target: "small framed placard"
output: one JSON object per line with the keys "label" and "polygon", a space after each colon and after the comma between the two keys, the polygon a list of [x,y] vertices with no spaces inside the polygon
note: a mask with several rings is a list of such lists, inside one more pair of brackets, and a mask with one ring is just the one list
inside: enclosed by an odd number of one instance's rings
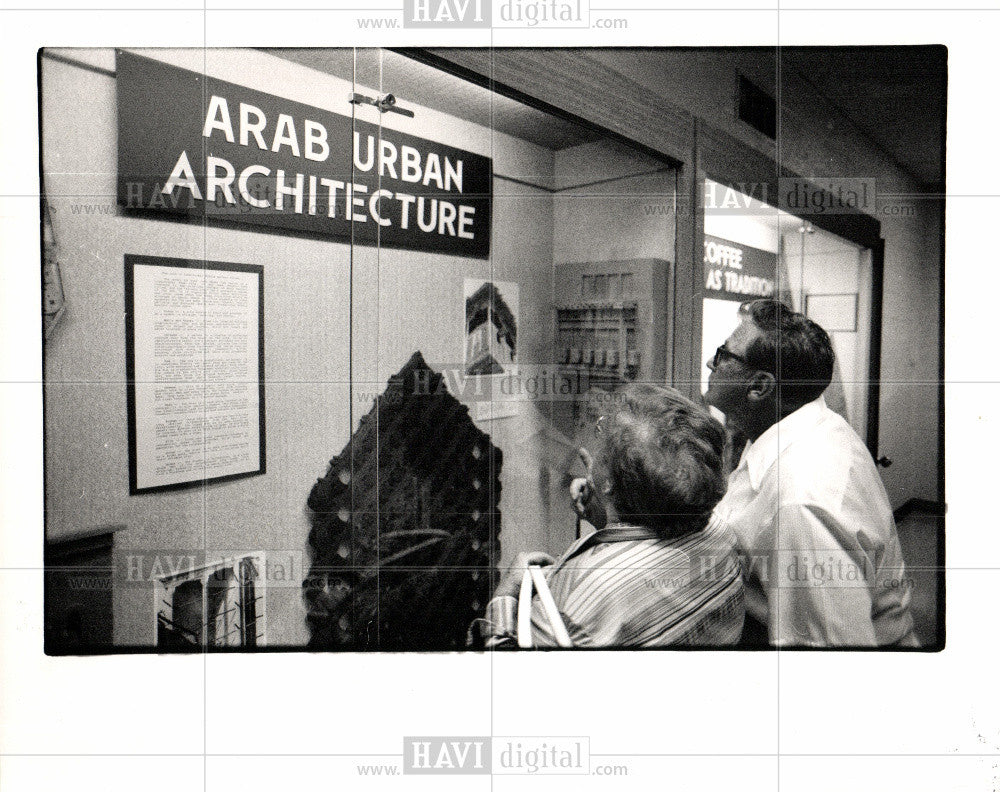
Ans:
{"label": "small framed placard", "polygon": [[805,300],[805,312],[807,316],[829,332],[857,332],[858,326],[858,293],[844,293],[842,294],[807,294]]}
{"label": "small framed placard", "polygon": [[216,480],[262,474],[266,471],[265,432],[263,267],[256,265],[125,255],[126,363],[130,494],[158,491]]}

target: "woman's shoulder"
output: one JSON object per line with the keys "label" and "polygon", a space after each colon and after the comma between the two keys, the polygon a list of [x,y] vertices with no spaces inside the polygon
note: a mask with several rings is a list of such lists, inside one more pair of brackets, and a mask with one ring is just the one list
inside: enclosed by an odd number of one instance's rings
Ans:
{"label": "woman's shoulder", "polygon": [[717,512],[713,512],[704,528],[690,535],[689,541],[693,545],[711,546],[735,551],[736,545],[736,536],[731,526]]}

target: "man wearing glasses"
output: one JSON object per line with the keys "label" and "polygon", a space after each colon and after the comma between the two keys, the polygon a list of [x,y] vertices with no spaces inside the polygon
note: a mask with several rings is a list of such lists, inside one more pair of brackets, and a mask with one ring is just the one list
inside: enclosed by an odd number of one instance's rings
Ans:
{"label": "man wearing glasses", "polygon": [[917,646],[909,607],[910,593],[889,500],[866,446],[844,419],[828,408],[822,395],[832,380],[834,356],[829,336],[818,324],[774,300],[763,299],[741,305],[738,326],[707,364],[711,372],[704,400],[725,414],[728,427],[740,432],[750,440],[729,480],[728,490],[715,512],[736,534],[744,571],[748,628],[743,642],[767,642],[776,646]]}

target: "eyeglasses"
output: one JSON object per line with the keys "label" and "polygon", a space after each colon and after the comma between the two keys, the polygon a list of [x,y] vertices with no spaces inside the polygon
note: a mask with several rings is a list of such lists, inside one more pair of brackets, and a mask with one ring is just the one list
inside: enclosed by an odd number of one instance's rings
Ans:
{"label": "eyeglasses", "polygon": [[767,369],[755,366],[742,356],[738,355],[722,345],[717,348],[713,357],[711,364],[713,370],[718,367],[720,360],[727,358],[736,360],[755,370],[773,374],[773,372]]}
{"label": "eyeglasses", "polygon": [[720,345],[716,350],[712,360],[712,369],[716,368],[719,364],[721,360],[727,358],[736,360],[750,367],[755,368],[743,357],[731,351],[724,345]]}

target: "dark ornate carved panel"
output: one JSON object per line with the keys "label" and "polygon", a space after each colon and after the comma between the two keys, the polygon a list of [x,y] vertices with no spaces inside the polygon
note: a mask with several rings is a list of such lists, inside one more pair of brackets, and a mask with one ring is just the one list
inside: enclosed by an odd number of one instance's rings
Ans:
{"label": "dark ornate carved panel", "polygon": [[499,556],[501,453],[470,419],[467,408],[446,391],[442,376],[430,370],[418,351],[390,381],[343,451],[332,459],[326,475],[317,480],[310,494],[312,566],[304,584],[311,648],[357,650],[451,650],[465,648],[468,625],[482,614],[496,579],[495,567]]}

